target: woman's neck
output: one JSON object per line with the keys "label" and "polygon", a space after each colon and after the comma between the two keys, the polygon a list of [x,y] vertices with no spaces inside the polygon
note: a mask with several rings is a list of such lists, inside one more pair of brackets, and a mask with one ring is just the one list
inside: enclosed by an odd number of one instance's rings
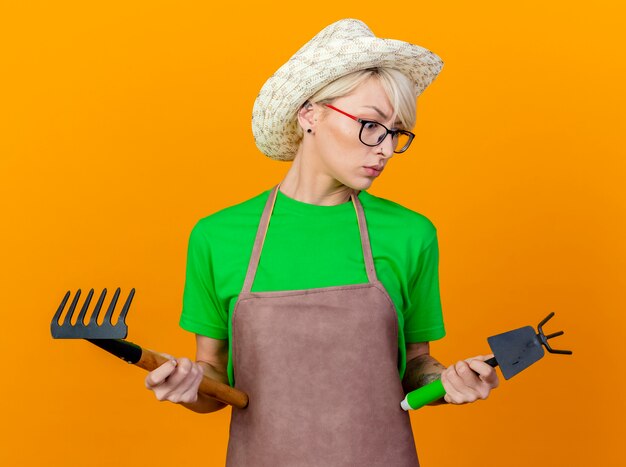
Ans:
{"label": "woman's neck", "polygon": [[297,155],[280,185],[280,191],[287,196],[302,202],[317,205],[328,206],[342,204],[350,199],[350,195],[354,190],[329,176],[305,160]]}

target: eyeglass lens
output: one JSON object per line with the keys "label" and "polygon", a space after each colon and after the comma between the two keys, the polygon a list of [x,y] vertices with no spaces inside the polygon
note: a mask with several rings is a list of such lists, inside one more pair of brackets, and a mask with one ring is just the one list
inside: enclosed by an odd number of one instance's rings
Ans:
{"label": "eyeglass lens", "polygon": [[[383,126],[375,122],[364,122],[360,135],[360,138],[363,143],[370,146],[375,146],[381,143],[387,135],[387,129]],[[403,133],[395,133],[393,136],[393,141],[394,151],[398,152],[402,152],[410,142],[410,135]]]}

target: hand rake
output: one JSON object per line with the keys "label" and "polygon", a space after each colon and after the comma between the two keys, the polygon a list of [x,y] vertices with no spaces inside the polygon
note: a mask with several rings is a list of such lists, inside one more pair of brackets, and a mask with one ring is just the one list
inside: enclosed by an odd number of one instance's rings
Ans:
{"label": "hand rake", "polygon": [[[70,290],[66,293],[60,305],[51,322],[51,329],[52,337],[56,339],[85,339],[103,349],[129,363],[134,364],[150,372],[169,360],[160,354],[141,347],[124,339],[127,335],[128,330],[125,320],[136,289],[132,289],[115,324],[111,323],[115,307],[121,291],[117,288],[102,321],[102,324],[97,323],[107,290],[103,290],[90,317],[89,322],[85,324],[87,312],[94,290],[90,290],[74,324],[72,320],[81,292],[80,288],[76,293],[62,323],[60,319],[66,304],[70,296]],[[248,397],[245,393],[225,384],[204,376],[199,387],[199,391],[206,395],[238,408],[245,408],[248,404]]]}
{"label": "hand rake", "polygon": [[[548,344],[547,340],[564,334],[562,330],[545,336],[543,326],[555,315],[552,311],[548,316],[539,323],[536,334],[532,326],[527,326],[489,337],[488,342],[494,357],[485,361],[494,368],[499,365],[505,379],[509,379],[525,369],[543,357],[544,353],[542,345],[551,353],[560,354],[572,354],[571,350],[560,350],[554,349]],[[418,409],[445,396],[446,392],[440,380],[436,380],[416,390],[409,392],[401,403],[403,410]]]}

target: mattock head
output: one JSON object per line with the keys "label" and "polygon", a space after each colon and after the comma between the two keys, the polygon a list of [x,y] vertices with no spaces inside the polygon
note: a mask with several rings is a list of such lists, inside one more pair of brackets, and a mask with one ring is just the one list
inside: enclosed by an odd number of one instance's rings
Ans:
{"label": "mattock head", "polygon": [[549,315],[540,322],[537,328],[538,332],[538,337],[543,345],[544,345],[548,352],[552,353],[561,354],[566,354],[571,355],[573,352],[569,350],[562,350],[554,349],[548,344],[547,340],[564,334],[564,331],[560,331],[546,335],[543,331],[543,326],[556,314],[552,311]]}
{"label": "mattock head", "polygon": [[134,287],[130,292],[115,325],[112,324],[112,316],[120,294],[120,288],[117,288],[101,324],[97,322],[107,291],[106,287],[100,295],[88,323],[84,322],[90,302],[93,295],[94,289],[90,290],[74,325],[71,321],[82,291],[78,289],[61,324],[59,321],[70,295],[70,290],[65,294],[51,322],[51,333],[53,338],[76,339],[124,339],[127,335],[128,330],[125,320],[127,314],[135,292]]}

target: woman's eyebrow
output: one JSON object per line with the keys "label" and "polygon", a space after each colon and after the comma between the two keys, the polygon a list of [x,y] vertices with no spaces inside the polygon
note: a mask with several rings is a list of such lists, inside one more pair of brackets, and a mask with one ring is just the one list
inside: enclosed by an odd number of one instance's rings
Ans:
{"label": "woman's eyebrow", "polygon": [[382,112],[378,107],[371,105],[363,106],[363,107],[370,108],[371,108],[377,112],[383,119],[388,120],[389,117]]}

